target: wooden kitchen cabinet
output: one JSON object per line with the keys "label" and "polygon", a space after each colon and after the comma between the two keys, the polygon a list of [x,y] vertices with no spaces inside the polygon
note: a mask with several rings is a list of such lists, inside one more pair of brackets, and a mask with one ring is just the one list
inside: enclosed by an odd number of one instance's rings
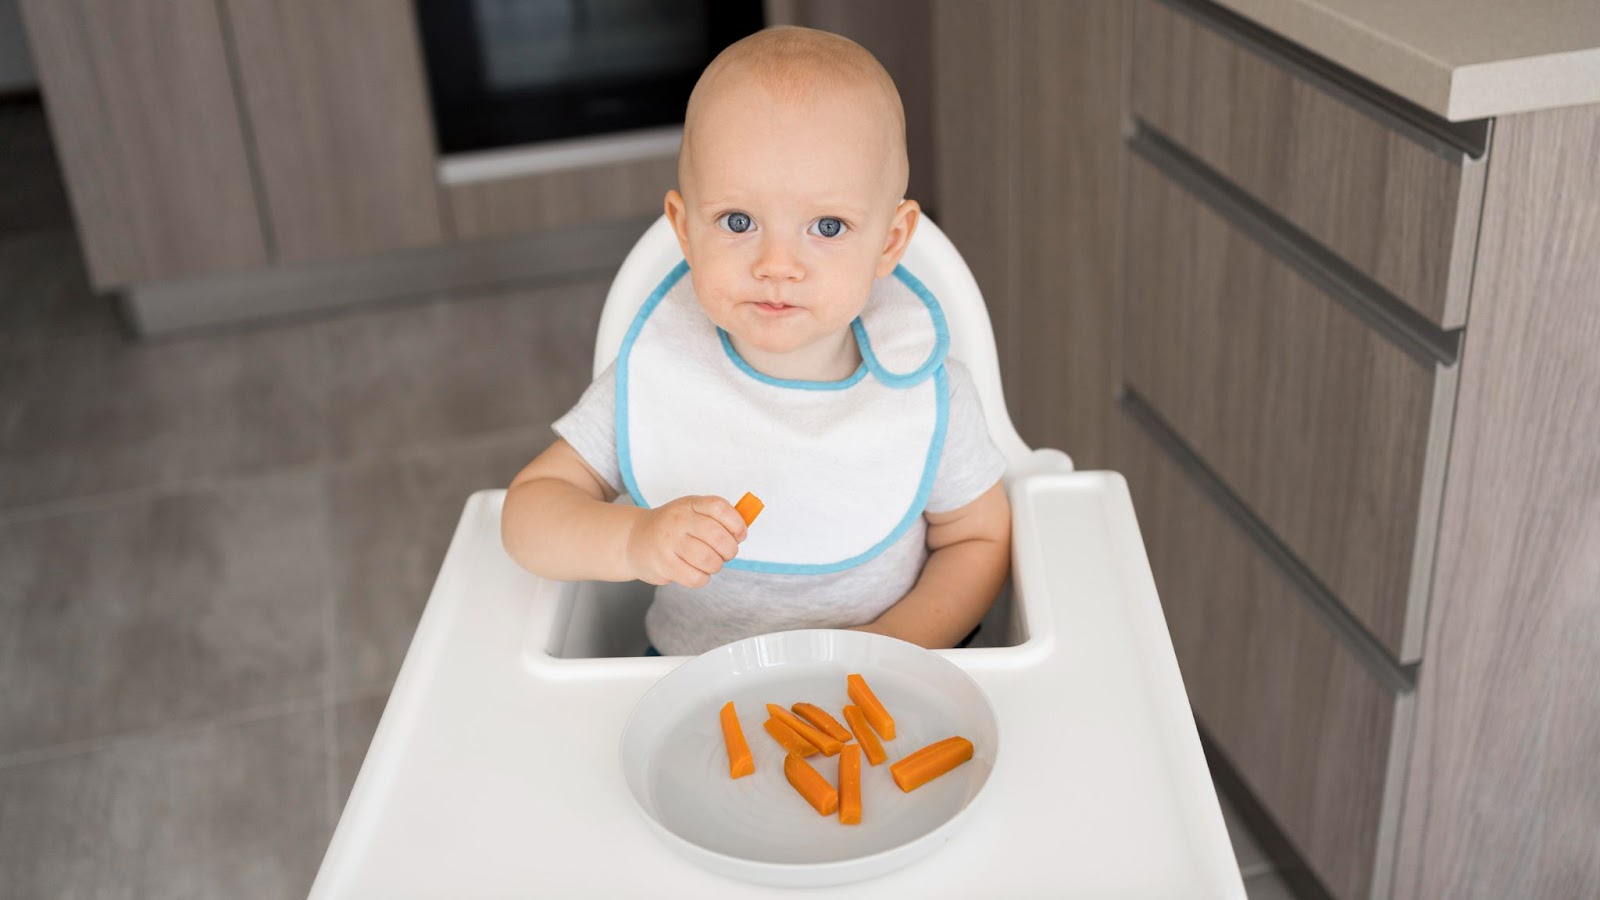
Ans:
{"label": "wooden kitchen cabinet", "polygon": [[1142,424],[1126,416],[1118,425],[1119,469],[1127,478],[1193,711],[1214,744],[1247,779],[1253,793],[1303,855],[1317,862],[1316,871],[1337,897],[1366,897],[1372,893],[1375,857],[1380,847],[1393,848],[1400,793],[1393,786],[1410,745],[1413,696],[1361,663],[1319,611],[1300,599],[1298,585],[1260,552],[1207,492],[1208,483],[1189,469]]}
{"label": "wooden kitchen cabinet", "polygon": [[[628,247],[620,236],[656,214],[674,172],[670,154],[618,166],[565,166],[530,177],[495,177],[443,187],[417,25],[411,0],[288,4],[259,0],[30,0],[23,6],[50,119],[94,285],[120,291],[127,319],[136,330],[173,330],[401,295],[418,283],[435,290],[592,269],[596,259],[620,259]],[[587,253],[545,252],[575,239],[593,245]],[[421,264],[438,277],[418,280],[412,273]],[[543,248],[512,246],[543,241]]]}
{"label": "wooden kitchen cabinet", "polygon": [[218,6],[211,0],[127,3],[120,0],[23,0],[21,6],[91,282],[99,289],[190,274],[255,267],[267,263],[268,253],[248,156],[250,152],[234,90]]}
{"label": "wooden kitchen cabinet", "polygon": [[992,311],[1012,415],[1029,442],[1065,447],[1083,467],[1105,466],[1126,474],[1192,705],[1222,775],[1298,859],[1287,866],[1338,898],[1600,897],[1600,777],[1600,472],[1600,165],[1600,104],[1452,123],[1212,2],[934,3],[940,222],[970,263]]}
{"label": "wooden kitchen cabinet", "polygon": [[251,134],[261,188],[261,202],[276,260],[287,263],[355,257],[384,251],[436,245],[445,238],[436,172],[436,151],[419,39],[410,0],[372,0],[356,3],[284,3],[273,0],[222,0],[231,25],[241,100]]}
{"label": "wooden kitchen cabinet", "polygon": [[1455,328],[1465,323],[1486,164],[1486,130],[1430,122],[1427,126],[1363,99],[1365,112],[1340,97],[1338,84],[1314,75],[1315,60],[1294,74],[1276,61],[1266,44],[1233,40],[1162,3],[1140,2],[1133,5],[1137,38],[1133,45],[1131,110],[1138,118],[1189,150],[1196,158],[1282,216],[1438,327]]}
{"label": "wooden kitchen cabinet", "polygon": [[1394,659],[1413,663],[1420,653],[1458,366],[1412,353],[1370,325],[1141,156],[1134,158],[1127,192],[1129,238],[1138,255],[1126,272],[1122,382],[1169,423]]}
{"label": "wooden kitchen cabinet", "polygon": [[1212,745],[1321,884],[1336,897],[1579,897],[1600,891],[1593,837],[1600,818],[1600,707],[1594,687],[1600,648],[1600,343],[1600,166],[1600,106],[1530,113],[1487,122],[1447,123],[1207,2],[1139,0],[1133,4],[1131,99],[1116,466],[1126,472],[1195,712]]}
{"label": "wooden kitchen cabinet", "polygon": [[445,185],[444,191],[455,235],[460,240],[473,240],[629,219],[649,220],[663,213],[666,192],[677,187],[676,155],[654,157]]}

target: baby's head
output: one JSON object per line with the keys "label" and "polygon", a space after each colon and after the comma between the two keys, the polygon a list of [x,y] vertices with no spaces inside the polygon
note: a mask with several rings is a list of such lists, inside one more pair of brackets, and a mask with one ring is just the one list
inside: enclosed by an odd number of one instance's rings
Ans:
{"label": "baby's head", "polygon": [[810,351],[847,337],[849,323],[865,306],[873,280],[893,272],[917,224],[918,204],[904,198],[908,175],[903,106],[891,78],[869,52],[846,38],[810,29],[785,27],[761,31],[727,48],[704,71],[689,100],[678,170],[680,190],[667,193],[666,209],[688,263],[699,302],[709,317],[746,349],[771,357]]}

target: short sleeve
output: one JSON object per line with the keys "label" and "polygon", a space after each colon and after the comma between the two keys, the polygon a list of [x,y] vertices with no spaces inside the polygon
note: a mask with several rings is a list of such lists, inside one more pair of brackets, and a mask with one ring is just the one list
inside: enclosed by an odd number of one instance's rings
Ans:
{"label": "short sleeve", "polygon": [[927,511],[938,513],[953,511],[971,503],[1001,479],[1006,467],[1005,459],[991,439],[981,402],[969,372],[958,362],[946,360],[949,389],[949,415],[943,451],[926,507]]}
{"label": "short sleeve", "polygon": [[615,381],[614,363],[602,372],[585,391],[573,408],[554,422],[552,427],[556,434],[567,441],[590,466],[619,494],[624,493],[617,457],[615,413]]}

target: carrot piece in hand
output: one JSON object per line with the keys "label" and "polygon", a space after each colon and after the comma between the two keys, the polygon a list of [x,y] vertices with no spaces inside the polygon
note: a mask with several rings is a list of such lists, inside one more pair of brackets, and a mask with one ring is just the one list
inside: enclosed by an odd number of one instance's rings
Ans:
{"label": "carrot piece in hand", "polygon": [[860,709],[852,704],[844,707],[843,713],[849,726],[863,750],[870,765],[875,766],[886,760],[886,753],[880,741],[869,725]]}
{"label": "carrot piece in hand", "polygon": [[934,779],[972,758],[974,750],[972,743],[963,737],[955,736],[929,745],[918,750],[890,766],[891,775],[903,792],[909,792]]}
{"label": "carrot piece in hand", "polygon": [[787,726],[807,742],[818,749],[825,755],[830,757],[837,755],[842,747],[842,743],[808,724],[783,707],[769,703],[766,708],[771,716]]}
{"label": "carrot piece in hand", "polygon": [[873,728],[884,740],[893,740],[895,736],[895,728],[893,719],[876,697],[861,675],[851,673],[847,678],[847,692],[849,697],[859,708]]}
{"label": "carrot piece in hand", "polygon": [[764,508],[763,502],[752,493],[746,492],[734,506],[736,510],[744,520],[747,526],[751,524]]}
{"label": "carrot piece in hand", "polygon": [[803,757],[807,757],[817,754],[817,749],[782,722],[774,718],[770,718],[763,724],[766,730],[788,753],[797,754]]}
{"label": "carrot piece in hand", "polygon": [[844,747],[841,753],[839,765],[839,820],[841,824],[859,824],[861,820],[861,793],[860,786],[861,764],[861,747],[852,743]]}
{"label": "carrot piece in hand", "polygon": [[847,743],[852,739],[849,731],[823,709],[812,704],[803,702],[794,704],[791,708],[794,713],[816,728],[824,732],[842,743]]}
{"label": "carrot piece in hand", "polygon": [[752,755],[742,731],[734,703],[729,700],[720,711],[720,721],[729,759],[730,777],[736,779],[754,773],[755,769]]}
{"label": "carrot piece in hand", "polygon": [[790,754],[786,756],[784,766],[786,777],[798,793],[821,815],[831,815],[839,809],[839,796],[837,791],[828,781],[800,756]]}

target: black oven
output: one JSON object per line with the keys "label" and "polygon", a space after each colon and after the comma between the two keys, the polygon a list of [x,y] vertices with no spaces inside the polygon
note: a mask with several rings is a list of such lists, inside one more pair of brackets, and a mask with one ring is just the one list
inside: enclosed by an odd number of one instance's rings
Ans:
{"label": "black oven", "polygon": [[439,150],[447,154],[680,124],[688,96],[703,67],[727,45],[764,27],[762,0],[416,0]]}

